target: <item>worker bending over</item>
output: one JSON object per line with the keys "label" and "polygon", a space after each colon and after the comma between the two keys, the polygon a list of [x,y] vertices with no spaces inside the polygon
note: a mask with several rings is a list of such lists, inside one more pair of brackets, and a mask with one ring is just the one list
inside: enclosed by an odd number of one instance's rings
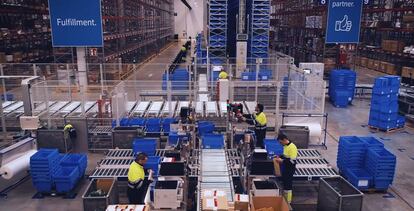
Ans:
{"label": "worker bending over", "polygon": [[255,109],[256,114],[250,115],[244,115],[243,120],[247,122],[248,124],[255,125],[256,145],[256,147],[261,148],[263,148],[263,142],[266,136],[267,124],[267,120],[266,116],[264,112],[264,106],[261,104],[257,104],[256,108]]}
{"label": "worker bending over", "polygon": [[149,169],[149,174],[148,179],[145,178],[145,174],[144,167],[143,167],[146,163],[148,159],[148,156],[144,153],[139,153],[136,157],[135,161],[130,165],[128,173],[128,185],[127,194],[129,201],[130,204],[144,204],[144,200],[147,192],[148,187],[151,182],[153,182],[153,171]]}
{"label": "worker bending over", "polygon": [[275,158],[276,162],[283,164],[281,165],[282,171],[282,178],[284,191],[284,195],[289,204],[292,200],[292,189],[293,177],[296,170],[296,161],[298,153],[298,151],[296,145],[289,140],[287,136],[283,134],[279,134],[278,139],[280,143],[283,147],[283,155],[280,157]]}
{"label": "worker bending over", "polygon": [[64,126],[64,138],[67,140],[72,139],[70,140],[76,139],[77,136],[76,131],[72,124],[69,123]]}

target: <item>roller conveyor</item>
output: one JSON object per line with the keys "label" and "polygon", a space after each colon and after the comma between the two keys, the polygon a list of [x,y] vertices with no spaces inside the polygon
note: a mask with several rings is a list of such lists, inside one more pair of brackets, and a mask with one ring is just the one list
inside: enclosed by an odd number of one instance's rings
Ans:
{"label": "roller conveyor", "polygon": [[302,157],[315,158],[321,158],[321,155],[319,151],[315,149],[299,149],[298,152],[298,157]]}
{"label": "roller conveyor", "polygon": [[203,102],[196,102],[195,109],[197,116],[204,117],[204,109]]}
{"label": "roller conveyor", "polygon": [[[112,177],[123,178],[127,178],[128,169],[130,164],[134,159],[133,153],[132,149],[110,149],[104,159],[101,160],[98,166],[90,176],[92,178],[107,178]],[[161,157],[163,157],[168,150],[158,149],[155,155]]]}
{"label": "roller conveyor", "polygon": [[247,108],[250,114],[251,114],[255,113],[255,109],[257,104],[255,103],[257,102],[246,101],[244,102],[245,108]]}
{"label": "roller conveyor", "polygon": [[111,135],[112,131],[112,127],[110,126],[97,126],[93,128],[88,131],[88,133],[95,135],[102,134]]}
{"label": "roller conveyor", "polygon": [[[37,115],[46,110],[47,109],[46,104],[46,102],[43,102],[37,105],[33,111],[36,116],[37,113]],[[51,101],[48,103],[49,107],[50,107],[54,105],[55,101]]]}
{"label": "roller conveyor", "polygon": [[133,110],[136,104],[136,102],[134,101],[130,101],[126,103],[126,110],[128,113],[128,114],[132,113]]}
{"label": "roller conveyor", "polygon": [[62,113],[67,114],[73,111],[81,105],[81,102],[77,101],[72,101],[74,102],[70,102],[70,103],[58,112]]}
{"label": "roller conveyor", "polygon": [[[162,114],[165,115],[165,114],[169,114],[169,112],[170,108],[169,110],[170,103],[168,102],[166,102],[163,108]],[[175,110],[177,103],[176,101],[172,101],[171,104],[171,110],[173,114],[175,111]]]}
{"label": "roller conveyor", "polygon": [[53,114],[61,109],[70,102],[68,101],[58,101],[58,102],[51,106],[50,106],[49,111],[52,115]]}
{"label": "roller conveyor", "polygon": [[327,177],[338,176],[338,174],[327,161],[323,158],[318,150],[314,149],[298,149],[298,158],[297,160],[296,171],[293,178],[297,179],[316,180],[322,177]]}
{"label": "roller conveyor", "polygon": [[23,102],[21,101],[19,101],[15,103],[11,105],[10,105],[3,110],[4,113],[10,113],[18,109],[23,107]]}
{"label": "roller conveyor", "polygon": [[150,102],[146,101],[141,101],[143,102],[139,102],[138,104],[135,108],[133,114],[135,116],[143,116],[145,113],[150,104]]}
{"label": "roller conveyor", "polygon": [[[89,111],[95,104],[97,102],[91,101],[87,101],[86,103],[85,101],[84,108],[85,113]],[[74,113],[81,113],[82,111],[82,105],[81,105],[72,112]]]}
{"label": "roller conveyor", "polygon": [[206,116],[218,116],[217,105],[217,103],[215,102],[206,102]]}
{"label": "roller conveyor", "polygon": [[6,101],[5,103],[4,101],[2,105],[3,109],[3,111],[6,107],[10,106],[10,105],[15,103],[15,101]]}
{"label": "roller conveyor", "polygon": [[157,117],[159,114],[161,110],[164,103],[165,102],[152,102],[151,105],[148,110],[146,115],[149,116],[153,117]]}

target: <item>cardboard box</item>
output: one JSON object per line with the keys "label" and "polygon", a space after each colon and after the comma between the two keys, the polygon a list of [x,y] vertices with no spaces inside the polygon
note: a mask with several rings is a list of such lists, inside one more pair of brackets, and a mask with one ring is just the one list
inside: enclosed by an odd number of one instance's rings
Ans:
{"label": "cardboard box", "polygon": [[414,22],[414,14],[406,14],[404,15],[403,16],[403,22],[405,23],[409,23]]}
{"label": "cardboard box", "polygon": [[227,197],[227,195],[225,191],[224,190],[216,189],[208,189],[204,190],[201,194],[201,197],[204,198],[221,197]]}
{"label": "cardboard box", "polygon": [[281,172],[280,165],[276,160],[277,159],[273,159],[274,168],[275,176],[281,176]]}
{"label": "cardboard box", "polygon": [[370,69],[374,69],[374,60],[373,59],[369,59],[368,57],[367,62],[367,66],[366,67]]}
{"label": "cardboard box", "polygon": [[360,66],[365,67],[367,67],[368,60],[369,59],[365,57],[361,57],[360,60]]}
{"label": "cardboard box", "polygon": [[382,62],[380,62],[379,71],[385,73],[387,69],[387,62],[380,61]]}
{"label": "cardboard box", "polygon": [[251,210],[253,211],[257,211],[265,209],[265,210],[284,211],[289,211],[289,206],[285,199],[281,196],[267,197],[261,197],[257,196],[259,197],[252,197],[251,206]]}
{"label": "cardboard box", "polygon": [[6,63],[7,62],[6,59],[6,54],[4,52],[0,52],[0,63]]}
{"label": "cardboard box", "polygon": [[401,76],[407,78],[414,78],[414,67],[404,67],[402,68],[402,72]]}
{"label": "cardboard box", "polygon": [[386,51],[397,52],[402,52],[405,46],[405,43],[401,41],[395,40],[382,40],[382,49]]}
{"label": "cardboard box", "polygon": [[377,60],[373,60],[373,69],[379,71],[380,71],[380,65],[381,61]]}
{"label": "cardboard box", "polygon": [[248,211],[249,205],[249,196],[247,195],[240,194],[236,194],[234,200],[234,209],[237,210],[244,211]]}
{"label": "cardboard box", "polygon": [[205,197],[207,198],[202,198],[202,210],[209,211],[227,211],[228,209],[228,202],[226,197]]}
{"label": "cardboard box", "polygon": [[395,65],[391,63],[386,63],[386,73],[390,75],[397,75],[397,69]]}

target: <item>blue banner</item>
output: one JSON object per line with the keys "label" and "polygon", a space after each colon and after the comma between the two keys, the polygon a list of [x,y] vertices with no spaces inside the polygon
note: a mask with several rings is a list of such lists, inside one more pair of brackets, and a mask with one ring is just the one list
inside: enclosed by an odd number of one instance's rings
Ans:
{"label": "blue banner", "polygon": [[359,43],[362,10],[363,0],[329,0],[328,9],[328,13],[326,35],[325,43]]}
{"label": "blue banner", "polygon": [[49,0],[49,5],[50,17],[52,32],[52,43],[53,47],[103,47],[103,41],[101,9],[101,0]]}

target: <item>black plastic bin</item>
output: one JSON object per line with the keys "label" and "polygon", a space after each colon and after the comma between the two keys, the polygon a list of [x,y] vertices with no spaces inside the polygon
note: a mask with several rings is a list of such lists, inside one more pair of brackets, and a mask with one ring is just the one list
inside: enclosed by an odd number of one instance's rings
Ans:
{"label": "black plastic bin", "polygon": [[319,211],[358,211],[362,210],[363,197],[363,193],[361,192],[350,183],[341,177],[331,177],[329,178],[321,178],[319,181],[318,202],[317,206]]}

